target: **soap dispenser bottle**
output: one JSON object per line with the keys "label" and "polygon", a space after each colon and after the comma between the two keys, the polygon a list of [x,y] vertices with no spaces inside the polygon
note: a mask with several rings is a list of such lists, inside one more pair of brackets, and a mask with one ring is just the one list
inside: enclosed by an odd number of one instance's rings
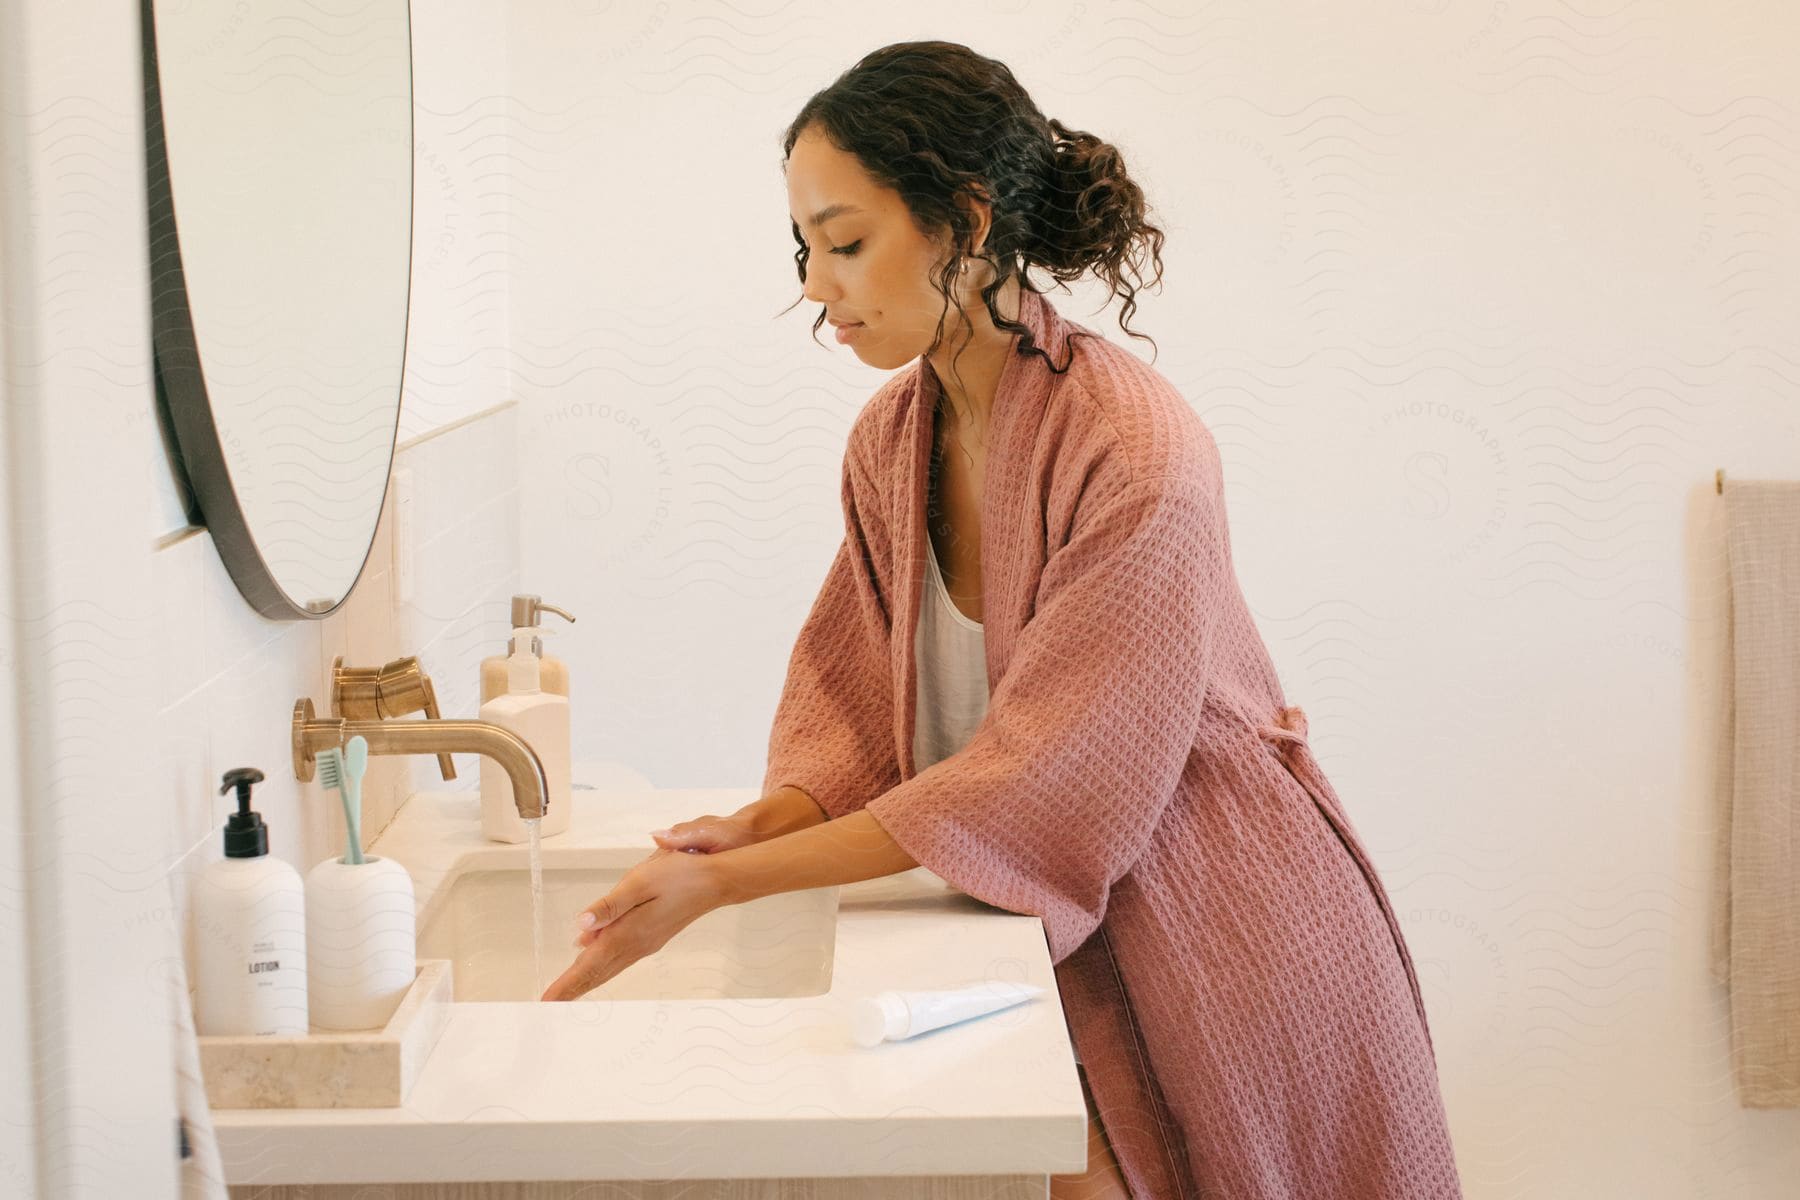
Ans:
{"label": "soap dispenser bottle", "polygon": [[[507,661],[509,689],[481,704],[479,719],[505,728],[521,737],[537,754],[543,766],[547,787],[547,808],[540,822],[539,837],[557,834],[568,828],[571,814],[570,761],[571,723],[568,697],[542,690],[537,656],[529,646],[540,631],[530,626],[515,630],[514,649]],[[529,840],[530,832],[519,815],[510,780],[500,765],[484,754],[480,760],[481,830],[491,840],[513,843]]]}
{"label": "soap dispenser bottle", "polygon": [[481,663],[480,702],[484,703],[508,690],[508,658],[522,637],[528,642],[528,647],[539,660],[540,686],[544,692],[570,696],[569,671],[563,660],[544,654],[542,640],[542,612],[554,613],[573,623],[575,618],[563,609],[545,603],[536,594],[518,594],[513,596],[511,606],[512,633],[506,653],[485,658]]}
{"label": "soap dispenser bottle", "polygon": [[265,778],[259,769],[242,767],[225,772],[220,794],[236,789],[238,809],[224,825],[224,858],[208,865],[195,879],[192,897],[196,954],[195,1032],[205,1036],[239,1035],[305,1036],[309,1033],[304,884],[296,868],[269,854],[267,826],[251,806],[251,786]]}

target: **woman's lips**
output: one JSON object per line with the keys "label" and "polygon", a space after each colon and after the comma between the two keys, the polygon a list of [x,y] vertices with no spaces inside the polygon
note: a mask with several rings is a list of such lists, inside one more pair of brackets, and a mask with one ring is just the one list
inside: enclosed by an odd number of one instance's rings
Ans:
{"label": "woman's lips", "polygon": [[858,334],[863,327],[862,323],[836,327],[836,339],[841,344],[846,343]]}

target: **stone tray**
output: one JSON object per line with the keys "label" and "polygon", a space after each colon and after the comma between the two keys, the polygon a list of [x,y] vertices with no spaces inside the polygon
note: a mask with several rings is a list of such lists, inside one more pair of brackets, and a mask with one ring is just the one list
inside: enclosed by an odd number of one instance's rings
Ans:
{"label": "stone tray", "polygon": [[412,985],[383,1029],[353,1032],[315,1030],[303,1037],[245,1036],[198,1036],[200,1064],[208,1102],[214,1108],[296,1108],[397,1107],[402,1103],[449,1020],[453,977],[449,959],[421,959]]}

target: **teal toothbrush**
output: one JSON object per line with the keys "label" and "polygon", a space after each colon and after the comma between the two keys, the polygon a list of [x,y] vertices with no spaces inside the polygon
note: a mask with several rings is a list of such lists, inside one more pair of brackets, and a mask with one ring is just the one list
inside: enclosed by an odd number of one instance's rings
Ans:
{"label": "teal toothbrush", "polygon": [[347,863],[354,865],[363,864],[365,860],[361,847],[360,824],[362,780],[366,771],[368,756],[368,744],[364,737],[357,735],[349,739],[344,748],[344,794],[348,839]]}
{"label": "teal toothbrush", "polygon": [[330,747],[318,751],[315,758],[318,779],[322,787],[339,790],[344,809],[347,831],[347,851],[342,861],[350,865],[359,865],[365,862],[360,846],[361,780],[367,766],[367,740],[359,735],[350,739],[344,748]]}

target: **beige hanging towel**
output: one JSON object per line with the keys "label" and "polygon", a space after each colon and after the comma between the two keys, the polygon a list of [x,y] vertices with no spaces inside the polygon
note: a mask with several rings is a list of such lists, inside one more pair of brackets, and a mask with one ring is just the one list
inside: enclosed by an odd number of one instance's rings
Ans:
{"label": "beige hanging towel", "polygon": [[1720,820],[1715,848],[1712,973],[1729,991],[1732,1065],[1742,1107],[1800,1108],[1800,481],[1727,481],[1723,488],[1729,585],[1727,646],[1723,679],[1724,719],[1718,758]]}

